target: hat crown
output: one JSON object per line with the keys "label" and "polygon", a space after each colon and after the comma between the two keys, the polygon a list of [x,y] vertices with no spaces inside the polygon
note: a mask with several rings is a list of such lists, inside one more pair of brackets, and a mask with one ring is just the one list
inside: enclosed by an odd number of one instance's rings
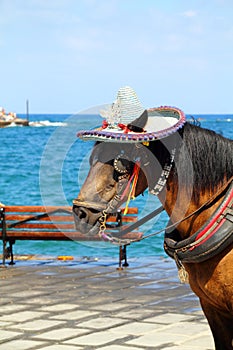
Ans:
{"label": "hat crown", "polygon": [[117,96],[117,100],[120,107],[121,122],[124,124],[127,124],[131,122],[137,118],[143,113],[144,109],[136,93],[131,87],[127,86],[119,89]]}
{"label": "hat crown", "polygon": [[126,125],[128,124],[140,116],[144,111],[144,109],[135,91],[129,86],[126,86],[119,89],[118,91],[116,100],[106,109],[100,112],[101,116],[105,118],[111,127],[116,127],[118,123],[122,123]]}

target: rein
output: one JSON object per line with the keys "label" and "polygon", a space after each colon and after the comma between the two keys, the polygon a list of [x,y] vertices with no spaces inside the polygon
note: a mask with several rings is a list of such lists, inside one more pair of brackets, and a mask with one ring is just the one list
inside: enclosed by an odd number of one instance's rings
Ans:
{"label": "rein", "polygon": [[[107,214],[104,210],[100,220],[101,224],[100,226],[99,235],[105,240],[107,240],[114,244],[121,246],[122,245],[128,245],[134,242],[138,242],[143,240],[157,235],[163,232],[164,228],[153,233],[143,237],[139,239],[122,239],[117,237],[113,237],[111,234],[105,233],[106,225]],[[166,227],[166,230],[174,229],[178,225],[184,221],[188,219],[194,215],[199,213],[206,207],[210,204],[220,195],[226,190],[233,180],[233,175],[219,190],[202,205],[197,209],[182,219]],[[124,235],[130,232],[161,213],[165,209],[161,206],[155,210],[127,228],[120,231],[116,234]]]}

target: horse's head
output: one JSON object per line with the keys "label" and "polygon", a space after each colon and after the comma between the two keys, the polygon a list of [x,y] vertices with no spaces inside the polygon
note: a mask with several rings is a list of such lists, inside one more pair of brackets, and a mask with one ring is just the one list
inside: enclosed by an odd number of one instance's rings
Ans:
{"label": "horse's head", "polygon": [[136,170],[138,171],[137,181],[135,187],[135,196],[137,196],[145,190],[147,186],[147,179],[141,167],[137,169],[138,163],[142,158],[144,164],[148,163],[148,156],[143,149],[144,146],[140,145],[108,142],[97,142],[94,147],[90,159],[90,170],[78,196],[74,201],[73,209],[76,227],[80,232],[92,235],[98,233],[99,227],[99,221],[104,211],[108,214],[116,211],[127,198],[129,194],[130,188],[129,183]]}
{"label": "horse's head", "polygon": [[134,91],[129,87],[124,87],[118,91],[117,99],[106,113],[106,117],[101,128],[80,131],[77,136],[85,140],[97,140],[90,158],[90,170],[78,196],[74,201],[73,211],[77,230],[92,235],[98,233],[101,221],[106,214],[115,212],[126,199],[133,189],[133,196],[139,196],[148,186],[155,196],[163,190],[174,160],[174,152],[176,143],[172,138],[185,122],[185,115],[178,108],[162,107],[144,110]]}

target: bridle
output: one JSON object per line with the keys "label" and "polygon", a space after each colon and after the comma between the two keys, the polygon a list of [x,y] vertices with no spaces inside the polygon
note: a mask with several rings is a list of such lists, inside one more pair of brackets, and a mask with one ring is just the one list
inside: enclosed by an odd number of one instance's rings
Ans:
{"label": "bridle", "polygon": [[[109,203],[106,209],[102,210],[101,216],[98,220],[100,224],[99,231],[98,235],[105,240],[109,240],[113,243],[120,245],[127,244],[122,241],[129,243],[129,240],[125,241],[108,234],[105,232],[108,225],[107,220],[108,214],[113,213],[119,206],[123,199],[123,195],[125,191],[130,184],[130,179],[132,176],[126,168],[119,167],[118,162],[122,158],[122,153],[114,158],[113,164],[115,171],[121,174],[118,178],[118,188],[119,188],[118,192]],[[170,153],[170,160],[164,164],[164,165],[159,178],[152,188],[151,188],[149,183],[149,192],[154,195],[158,196],[164,189],[174,163],[175,156],[176,152],[175,146]],[[143,169],[148,169],[151,164],[148,153],[142,144],[135,144],[133,150],[134,160],[138,162]],[[157,209],[142,219],[137,222],[138,223],[135,228],[139,226],[156,216],[164,210],[162,206]],[[125,232],[121,231],[121,235],[128,233],[134,229],[132,224]],[[163,231],[165,231],[161,229],[157,234]],[[131,243],[136,240],[130,240]]]}
{"label": "bridle", "polygon": [[[86,208],[90,208],[101,211],[100,219],[99,217],[97,224],[99,227],[99,235],[104,239],[113,241],[117,244],[121,244],[119,240],[113,238],[109,239],[111,235],[106,235],[105,231],[109,226],[107,222],[107,218],[109,214],[116,213],[121,204],[124,202],[125,195],[135,179],[136,170],[142,169],[145,174],[150,174],[152,165],[151,156],[153,156],[150,150],[146,147],[148,144],[135,143],[130,150],[130,152],[125,153],[122,148],[113,160],[112,164],[117,175],[118,186],[117,187],[117,192],[108,204],[106,208],[100,208],[99,204],[80,201],[74,198],[73,203],[76,206],[85,206]],[[171,149],[169,161],[164,164],[159,179],[154,183],[149,180],[148,183],[149,191],[154,195],[158,195],[164,189],[174,163],[176,148]],[[157,211],[154,212],[153,217],[157,215]],[[134,184],[136,190],[137,179]],[[134,167],[130,163],[134,163]],[[110,228],[114,228],[112,224]],[[119,227],[117,224],[115,228]]]}

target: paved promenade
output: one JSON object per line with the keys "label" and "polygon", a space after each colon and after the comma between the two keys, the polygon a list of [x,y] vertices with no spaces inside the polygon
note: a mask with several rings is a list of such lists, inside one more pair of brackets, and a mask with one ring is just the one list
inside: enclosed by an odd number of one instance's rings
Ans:
{"label": "paved promenade", "polygon": [[188,285],[183,285],[178,281],[176,267],[171,259],[157,258],[153,260],[143,259],[137,259],[129,260],[130,266],[123,271],[116,271],[117,261],[102,259],[77,258],[73,261],[61,262],[52,259],[20,261],[15,265],[0,269],[1,290],[0,303],[1,312],[0,327],[0,350],[27,350],[31,349],[56,350],[85,350],[89,349],[116,350],[166,349],[171,350],[214,350],[212,338],[206,321],[201,310],[197,299],[191,291]]}

